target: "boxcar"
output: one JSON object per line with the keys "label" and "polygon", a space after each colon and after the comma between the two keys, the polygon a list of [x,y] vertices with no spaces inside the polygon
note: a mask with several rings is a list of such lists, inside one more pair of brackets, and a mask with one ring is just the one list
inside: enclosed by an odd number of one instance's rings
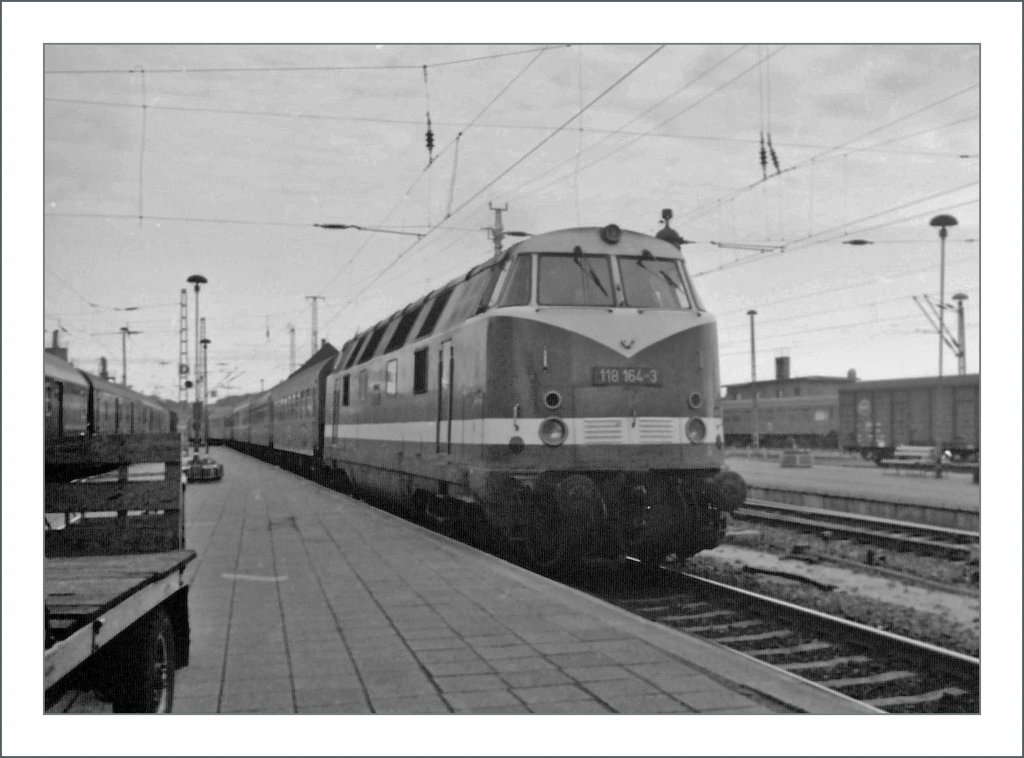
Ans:
{"label": "boxcar", "polygon": [[980,374],[943,377],[929,377],[860,382],[852,387],[839,389],[839,433],[844,448],[878,460],[891,456],[898,445],[933,445],[938,441],[954,460],[976,460],[980,454]]}

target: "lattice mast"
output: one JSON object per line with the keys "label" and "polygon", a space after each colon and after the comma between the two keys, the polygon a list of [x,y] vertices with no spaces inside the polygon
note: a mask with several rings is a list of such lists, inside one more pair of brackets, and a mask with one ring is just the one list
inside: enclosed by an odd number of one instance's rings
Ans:
{"label": "lattice mast", "polygon": [[179,354],[178,371],[178,403],[187,403],[187,390],[186,383],[189,371],[188,362],[188,323],[187,290],[182,288],[180,298]]}

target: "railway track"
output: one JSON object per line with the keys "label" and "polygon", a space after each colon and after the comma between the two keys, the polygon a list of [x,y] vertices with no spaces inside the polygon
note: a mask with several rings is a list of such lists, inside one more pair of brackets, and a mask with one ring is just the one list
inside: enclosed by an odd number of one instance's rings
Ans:
{"label": "railway track", "polygon": [[636,582],[625,580],[631,590],[624,594],[608,593],[607,587],[580,587],[616,605],[648,619],[725,646],[860,701],[885,713],[979,713],[979,659],[772,598],[676,570],[662,569],[658,582],[635,597]]}
{"label": "railway track", "polygon": [[810,508],[756,499],[749,499],[731,515],[737,520],[754,521],[808,532],[829,533],[833,536],[849,537],[862,542],[917,553],[965,561],[977,557],[979,538],[978,532],[940,527],[823,509]]}

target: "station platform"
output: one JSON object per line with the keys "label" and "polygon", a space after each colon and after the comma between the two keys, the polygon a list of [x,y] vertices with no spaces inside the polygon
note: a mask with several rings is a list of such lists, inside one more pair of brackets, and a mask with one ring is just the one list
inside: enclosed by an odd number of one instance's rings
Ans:
{"label": "station platform", "polygon": [[223,480],[187,486],[187,544],[198,553],[191,595],[192,653],[190,666],[178,672],[174,713],[353,714],[539,713],[544,714],[676,713],[723,714],[811,713],[826,714],[869,713],[865,706],[720,647],[644,620],[585,594],[281,470],[222,447],[210,452],[226,466]]}
{"label": "station platform", "polygon": [[939,480],[930,472],[900,471],[871,466],[859,467],[816,464],[809,468],[782,468],[778,459],[760,459],[731,454],[726,460],[729,467],[744,478],[750,489],[750,496],[811,507],[827,508],[866,515],[917,522],[957,529],[978,530],[980,519],[980,485],[972,483],[971,474],[946,472]]}

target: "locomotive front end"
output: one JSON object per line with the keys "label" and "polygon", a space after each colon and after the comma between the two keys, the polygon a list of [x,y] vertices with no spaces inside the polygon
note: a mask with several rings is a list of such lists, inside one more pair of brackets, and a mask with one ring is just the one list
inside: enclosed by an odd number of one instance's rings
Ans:
{"label": "locomotive front end", "polygon": [[523,540],[540,568],[565,564],[588,554],[629,555],[651,563],[673,553],[684,557],[718,544],[724,531],[724,514],[743,502],[746,487],[740,477],[723,469],[723,435],[718,404],[717,326],[692,287],[679,251],[663,240],[609,226],[602,229],[575,229],[538,236],[514,247],[502,294],[490,322],[487,416],[508,418],[508,441],[488,446],[490,462],[505,470],[493,482],[494,490],[514,491],[517,504],[505,509],[505,514],[521,514]]}

